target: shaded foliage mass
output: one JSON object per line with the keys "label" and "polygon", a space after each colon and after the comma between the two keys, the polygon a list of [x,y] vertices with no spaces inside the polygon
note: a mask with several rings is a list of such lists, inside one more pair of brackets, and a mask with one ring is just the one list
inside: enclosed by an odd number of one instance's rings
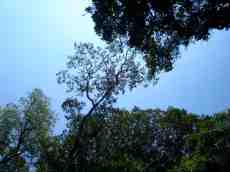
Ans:
{"label": "shaded foliage mass", "polygon": [[183,45],[187,46],[189,43],[200,40],[207,40],[211,31],[214,29],[222,30],[223,29],[228,29],[230,25],[230,4],[229,0],[92,0],[92,5],[85,10],[90,13],[95,24],[95,32],[99,35],[106,41],[110,42],[120,36],[128,38],[130,46],[140,49],[145,53],[145,58],[150,75],[153,79],[160,71],[169,71],[173,69],[173,64],[178,56],[179,52],[179,46]]}
{"label": "shaded foliage mass", "polygon": [[[85,116],[76,112],[69,113],[67,126],[69,128],[59,135],[53,135],[51,130],[54,123],[54,115],[49,109],[47,98],[43,96],[39,90],[35,90],[29,97],[23,99],[23,104],[8,105],[1,108],[0,115],[0,146],[0,163],[1,171],[25,171],[49,172],[58,171],[62,172],[69,171],[115,171],[146,172],[150,171],[175,172],[185,172],[196,171],[194,172],[228,171],[230,162],[230,111],[215,114],[211,116],[200,116],[196,114],[189,113],[184,110],[171,107],[165,111],[158,109],[149,109],[143,110],[137,107],[130,111],[112,108],[99,109],[84,121],[84,125],[81,132],[79,128]],[[77,135],[81,141],[77,148],[77,154],[69,159],[69,155],[75,143],[76,135],[80,131],[82,135]]]}

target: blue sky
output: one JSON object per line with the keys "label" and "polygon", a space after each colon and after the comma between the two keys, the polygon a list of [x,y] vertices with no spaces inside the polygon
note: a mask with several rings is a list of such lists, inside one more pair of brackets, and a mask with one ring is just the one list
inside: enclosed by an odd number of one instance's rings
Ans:
{"label": "blue sky", "polygon": [[[10,102],[15,102],[19,97],[23,96],[34,88],[41,88],[51,99],[53,109],[59,113],[59,120],[56,128],[64,128],[63,115],[60,109],[60,105],[66,96],[63,86],[57,84],[55,74],[65,67],[66,56],[73,54],[73,43],[82,41],[93,42],[97,44],[103,44],[94,32],[93,27],[94,26],[89,15],[85,15],[84,8],[87,4],[87,0],[41,0],[37,1],[23,0],[0,0],[0,19],[1,23],[0,32],[0,50],[1,54],[0,71],[0,81],[1,85],[0,96],[0,104],[3,105]],[[219,32],[215,31],[208,42],[199,42],[189,46],[186,50],[182,50],[181,58],[177,60],[174,71],[168,73],[162,74],[157,85],[153,87],[143,88],[137,88],[132,92],[120,97],[118,103],[120,107],[131,108],[135,105],[145,108],[153,108],[157,107],[166,109],[169,105],[184,108],[191,112],[202,114],[212,113],[224,110],[230,107],[230,67],[229,53],[230,43],[230,31],[223,31]]]}

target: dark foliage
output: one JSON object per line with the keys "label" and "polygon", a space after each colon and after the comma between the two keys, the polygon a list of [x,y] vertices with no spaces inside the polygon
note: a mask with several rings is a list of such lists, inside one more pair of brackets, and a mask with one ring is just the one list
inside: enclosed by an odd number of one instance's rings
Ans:
{"label": "dark foliage", "polygon": [[[26,172],[30,171],[43,172],[73,172],[77,171],[84,172],[94,172],[107,171],[114,172],[118,171],[131,172],[197,172],[225,172],[230,170],[230,111],[220,113],[210,116],[200,116],[172,107],[165,111],[157,109],[142,110],[136,107],[131,111],[119,109],[100,107],[86,118],[69,110],[67,129],[61,134],[56,136],[49,134],[54,121],[48,105],[47,99],[40,90],[35,90],[29,97],[23,100],[22,108],[21,112],[18,106],[9,105],[0,109],[0,163],[1,171],[19,171]],[[76,154],[70,158],[70,155],[76,142],[76,137],[80,141],[76,148]],[[23,124],[27,123],[31,128],[27,133]],[[70,105],[79,107],[79,103],[71,101]],[[82,123],[85,125],[81,128]]]}
{"label": "dark foliage", "polygon": [[[78,149],[83,153],[70,161],[73,162],[71,168],[77,171],[125,171],[148,172],[152,171],[171,172],[186,172],[195,171],[199,172],[222,171],[226,171],[230,169],[229,164],[229,147],[230,143],[229,112],[219,113],[211,117],[207,116],[199,116],[194,114],[188,113],[184,110],[174,108],[170,108],[166,111],[156,110],[144,110],[136,109],[132,111],[128,111],[119,109],[112,109],[95,113],[85,122],[84,132],[81,136],[82,144]],[[69,125],[69,133],[64,137],[70,142],[75,139],[75,135],[71,134],[79,131],[75,124],[80,124],[84,118],[80,117],[77,121],[73,114],[68,121],[75,126]],[[72,123],[72,119],[76,122]]]}
{"label": "dark foliage", "polygon": [[95,32],[105,40],[109,42],[121,36],[128,38],[130,46],[140,49],[145,53],[145,58],[151,79],[153,78],[161,71],[168,71],[172,70],[174,62],[178,56],[179,45],[187,45],[191,42],[199,40],[207,40],[212,29],[228,29],[230,25],[230,4],[229,0],[92,0],[92,5],[85,10],[92,14],[92,18],[95,23]]}

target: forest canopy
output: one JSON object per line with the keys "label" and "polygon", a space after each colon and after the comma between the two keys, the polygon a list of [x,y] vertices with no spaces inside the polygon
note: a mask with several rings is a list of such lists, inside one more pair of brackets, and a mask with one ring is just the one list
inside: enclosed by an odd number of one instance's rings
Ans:
{"label": "forest canopy", "polygon": [[[0,168],[2,172],[12,172],[16,171],[25,172],[30,171],[32,167],[36,172],[94,171],[127,171],[146,172],[150,171],[173,172],[185,172],[189,171],[206,172],[226,172],[226,169],[230,169],[229,164],[230,158],[230,110],[209,116],[189,113],[186,110],[170,107],[166,110],[154,109],[147,109],[145,110],[135,107],[130,111],[124,109],[112,108],[98,111],[85,120],[82,132],[79,127],[84,117],[75,113],[70,113],[68,117],[68,129],[59,135],[52,134],[52,128],[55,116],[51,111],[46,98],[41,90],[35,89],[31,94],[21,100],[16,104],[10,104],[0,109]],[[69,155],[75,142],[76,136],[80,131],[82,133],[78,136],[81,141],[77,151],[77,155],[70,160]]]}
{"label": "forest canopy", "polygon": [[187,46],[192,42],[200,40],[207,40],[209,37],[212,30],[216,29],[221,30],[230,28],[230,4],[229,0],[106,0],[91,0],[92,4],[85,10],[90,13],[95,24],[95,32],[103,39],[109,42],[119,37],[124,37],[128,39],[128,43],[130,47],[134,47],[141,50],[145,53],[144,59],[149,70],[149,74],[154,78],[162,71],[172,71],[173,65],[179,54],[179,49],[181,45]]}

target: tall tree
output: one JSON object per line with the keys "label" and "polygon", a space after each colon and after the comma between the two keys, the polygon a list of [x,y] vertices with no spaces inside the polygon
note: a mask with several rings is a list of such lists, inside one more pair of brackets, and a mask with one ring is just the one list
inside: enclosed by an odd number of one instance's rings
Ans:
{"label": "tall tree", "polygon": [[51,134],[51,129],[55,118],[54,114],[50,109],[49,99],[46,97],[42,91],[38,89],[35,89],[26,97],[21,98],[18,104],[10,104],[0,109],[0,167],[1,171],[26,171],[32,166],[36,165],[36,159],[39,158],[43,145]]}
{"label": "tall tree", "polygon": [[63,104],[63,108],[67,111],[73,113],[79,112],[83,104],[87,103],[88,112],[84,116],[79,127],[79,131],[76,136],[75,144],[70,152],[69,159],[73,159],[78,155],[84,153],[77,153],[77,149],[80,150],[79,147],[83,146],[80,139],[83,134],[85,122],[88,118],[100,108],[110,107],[116,100],[118,95],[125,92],[126,88],[132,89],[145,80],[145,71],[142,65],[143,63],[137,61],[138,52],[134,49],[127,47],[123,40],[116,40],[104,48],[96,47],[90,43],[85,43],[75,44],[75,54],[68,57],[69,61],[67,63],[67,70],[62,71],[57,74],[58,78],[58,82],[66,84],[68,92],[72,92],[74,94],[73,98],[67,99]]}

